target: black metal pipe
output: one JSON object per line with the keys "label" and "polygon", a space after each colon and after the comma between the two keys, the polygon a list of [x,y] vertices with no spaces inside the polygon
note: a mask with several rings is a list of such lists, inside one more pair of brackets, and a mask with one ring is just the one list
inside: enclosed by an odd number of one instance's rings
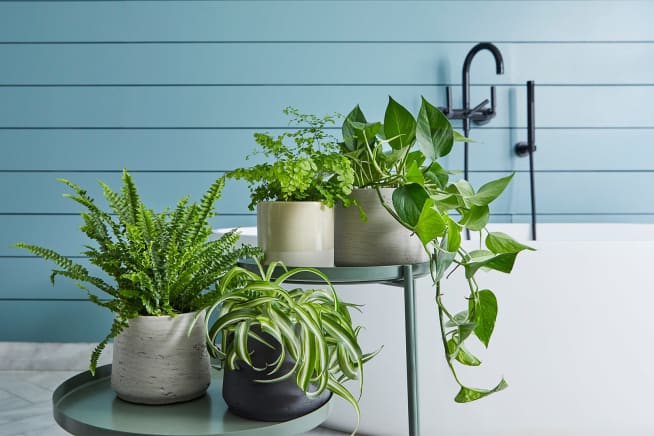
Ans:
{"label": "black metal pipe", "polygon": [[533,156],[535,149],[535,97],[534,93],[535,83],[532,79],[532,81],[527,81],[527,111],[528,135],[527,140],[528,144],[529,160],[530,187],[531,205],[531,232],[532,240],[536,240],[536,202],[535,185],[534,162]]}

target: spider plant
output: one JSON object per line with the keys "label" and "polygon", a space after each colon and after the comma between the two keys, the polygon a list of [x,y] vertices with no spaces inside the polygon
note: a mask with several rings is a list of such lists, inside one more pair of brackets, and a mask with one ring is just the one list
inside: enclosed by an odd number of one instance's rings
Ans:
{"label": "spider plant", "polygon": [[[227,273],[219,286],[220,296],[206,312],[207,336],[210,353],[230,370],[238,369],[238,363],[242,362],[256,370],[275,375],[288,355],[295,361],[291,370],[272,379],[255,381],[265,383],[277,382],[294,376],[297,385],[309,398],[314,398],[328,390],[348,401],[355,410],[358,418],[360,414],[358,402],[363,387],[363,365],[379,352],[364,354],[358,342],[358,335],[361,328],[354,326],[348,309],[356,306],[340,300],[326,275],[317,269],[307,267],[288,269],[280,262],[271,263],[266,269],[256,260],[256,271],[237,266]],[[255,368],[248,347],[248,339],[253,339],[269,347],[280,349],[279,358],[267,368]],[[298,275],[308,273],[325,282],[326,287],[318,289],[286,289],[282,286]],[[359,381],[359,392],[356,397],[343,383],[355,379]],[[263,338],[259,331],[274,337],[274,343]],[[217,318],[210,327],[208,319],[217,314]]]}

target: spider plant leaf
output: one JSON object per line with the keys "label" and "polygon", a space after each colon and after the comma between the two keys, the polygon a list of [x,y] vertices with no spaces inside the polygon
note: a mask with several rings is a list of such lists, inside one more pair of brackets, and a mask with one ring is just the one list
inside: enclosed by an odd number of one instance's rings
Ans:
{"label": "spider plant leaf", "polygon": [[327,388],[331,391],[339,396],[351,404],[355,411],[357,416],[357,423],[353,432],[352,431],[352,436],[356,434],[359,426],[360,414],[360,408],[356,399],[343,385],[331,377],[328,381]]}

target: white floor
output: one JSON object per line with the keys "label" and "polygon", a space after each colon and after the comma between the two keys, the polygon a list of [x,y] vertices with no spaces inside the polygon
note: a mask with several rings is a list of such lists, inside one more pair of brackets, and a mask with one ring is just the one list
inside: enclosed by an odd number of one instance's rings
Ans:
{"label": "white floor", "polygon": [[[79,371],[7,370],[0,370],[0,436],[64,436],[70,434],[58,427],[52,416],[52,391],[62,382]],[[320,428],[305,434],[305,436],[343,436],[342,433]]]}

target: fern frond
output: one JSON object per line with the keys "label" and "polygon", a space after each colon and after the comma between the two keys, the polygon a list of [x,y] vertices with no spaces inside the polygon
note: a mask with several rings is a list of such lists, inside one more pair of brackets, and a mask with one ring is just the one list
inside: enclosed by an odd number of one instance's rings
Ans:
{"label": "fern frond", "polygon": [[126,204],[122,196],[115,192],[105,183],[101,181],[98,181],[103,190],[103,194],[112,210],[118,217],[119,222],[124,225],[129,224],[134,224],[134,220],[130,210],[130,206]]}
{"label": "fern frond", "polygon": [[123,169],[122,182],[123,180],[122,194],[123,202],[128,211],[130,219],[130,223],[136,223],[141,203],[136,187],[131,176],[126,169]]}
{"label": "fern frond", "polygon": [[124,320],[116,316],[113,321],[111,326],[110,333],[97,345],[92,353],[90,362],[89,369],[92,375],[95,375],[95,372],[97,365],[98,360],[102,352],[105,348],[109,341],[119,335],[128,325],[127,321]]}
{"label": "fern frond", "polygon": [[202,198],[196,221],[195,221],[190,242],[195,244],[202,229],[207,226],[207,219],[213,215],[214,204],[220,197],[225,184],[225,176],[223,176],[214,181],[214,182]]}

